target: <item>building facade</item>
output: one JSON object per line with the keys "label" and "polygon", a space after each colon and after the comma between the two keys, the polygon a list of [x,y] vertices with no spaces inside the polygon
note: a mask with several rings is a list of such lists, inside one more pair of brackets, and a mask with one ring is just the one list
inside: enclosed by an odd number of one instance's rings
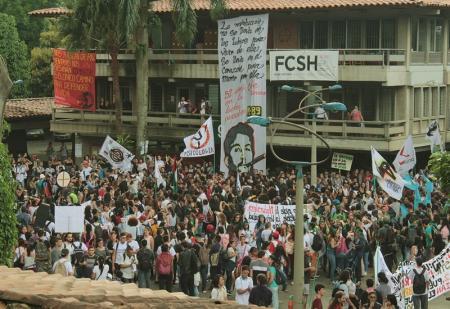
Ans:
{"label": "building facade", "polygon": [[[331,113],[327,122],[317,123],[299,114],[295,121],[315,128],[325,138],[332,148],[347,151],[368,151],[371,145],[383,152],[397,152],[408,135],[412,135],[418,151],[429,151],[429,143],[425,138],[428,124],[433,120],[439,121],[442,138],[446,143],[450,139],[449,68],[449,39],[450,1],[375,0],[311,1],[290,0],[282,1],[252,0],[229,0],[229,17],[250,14],[269,13],[269,29],[268,50],[286,50],[309,49],[339,51],[339,80],[342,90],[323,93],[323,100],[343,102],[350,111],[358,105],[364,118],[364,127],[358,127],[349,122],[347,113]],[[149,104],[145,136],[152,142],[165,142],[175,150],[181,146],[183,137],[194,132],[202,121],[199,114],[178,114],[177,104],[183,96],[199,107],[201,98],[207,98],[212,106],[213,117],[216,127],[220,122],[220,99],[217,42],[217,24],[208,17],[208,0],[194,0],[193,5],[198,15],[198,33],[190,46],[183,46],[176,41],[170,11],[170,1],[153,2],[153,10],[161,15],[162,29],[152,29],[149,50],[148,102],[136,102],[136,67],[134,54],[126,50],[119,55],[121,98],[123,105],[122,121],[125,133],[132,135],[136,134],[137,104]],[[95,151],[101,144],[100,140],[107,134],[114,135],[114,109],[112,105],[112,84],[110,59],[107,54],[97,51],[96,112],[92,112],[55,108],[52,115],[51,132],[77,133],[77,140],[87,150]],[[310,81],[288,82],[267,80],[267,115],[279,119],[296,108],[302,97],[301,93],[280,92],[280,86],[287,84],[310,90],[326,88],[335,83]],[[312,137],[306,133],[283,127],[273,141],[276,146],[310,148]]]}

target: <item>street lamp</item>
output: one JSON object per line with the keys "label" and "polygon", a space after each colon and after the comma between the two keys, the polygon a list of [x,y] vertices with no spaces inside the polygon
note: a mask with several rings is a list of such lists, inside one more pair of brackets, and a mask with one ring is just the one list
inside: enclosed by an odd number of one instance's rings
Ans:
{"label": "street lamp", "polygon": [[[334,91],[342,89],[342,85],[338,84],[334,84],[326,88],[322,88],[314,91],[310,91],[301,88],[288,85],[283,85],[280,89],[284,91],[291,92],[302,92],[307,94],[299,103],[298,109],[289,114],[284,118],[289,118],[300,110],[301,112],[302,105],[308,98],[313,97],[317,98],[321,103],[322,105],[326,103],[323,99],[319,94],[325,91]],[[311,160],[313,161],[317,160],[317,143],[315,135],[313,135],[311,141]],[[312,165],[311,168],[311,184],[315,186],[317,185],[317,165]],[[316,123],[313,119],[313,129],[315,132]],[[313,113],[304,113],[307,114],[315,114]]]}
{"label": "street lamp", "polygon": [[[289,115],[299,112],[303,112],[306,108],[321,107],[325,110],[334,111],[347,111],[346,107],[343,103],[337,102],[332,102],[328,103],[322,103],[310,106],[300,107],[296,110],[280,120],[256,116],[251,116],[247,118],[247,123],[268,127],[272,124],[276,124],[271,133],[269,144],[271,151],[275,158],[284,163],[294,165],[296,169],[296,203],[295,236],[294,275],[294,301],[298,308],[303,309],[304,270],[304,245],[303,241],[304,237],[303,190],[304,186],[303,175],[303,167],[308,166],[314,166],[323,163],[329,159],[332,153],[329,145],[322,136],[319,135],[313,130],[300,124],[287,121]],[[281,158],[275,151],[273,145],[273,139],[280,124],[284,124],[292,126],[308,132],[323,142],[327,148],[328,152],[327,157],[319,161],[306,162],[302,161],[291,161]]]}

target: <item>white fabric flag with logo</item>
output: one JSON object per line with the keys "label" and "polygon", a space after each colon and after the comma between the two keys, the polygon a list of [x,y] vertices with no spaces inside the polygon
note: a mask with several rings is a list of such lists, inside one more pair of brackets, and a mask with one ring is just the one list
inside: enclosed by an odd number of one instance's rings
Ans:
{"label": "white fabric flag with logo", "polygon": [[160,170],[164,165],[164,164],[159,163],[156,157],[155,158],[155,166],[154,175],[156,179],[158,189],[162,183],[164,189],[166,186],[166,182],[164,178],[162,176]]}
{"label": "white fabric flag with logo", "polygon": [[414,148],[412,137],[410,134],[406,139],[404,144],[398,153],[393,163],[396,170],[402,176],[407,174],[409,170],[413,169],[417,162],[415,149]]}
{"label": "white fabric flag with logo", "polygon": [[386,193],[393,198],[399,200],[401,199],[403,190],[405,184],[402,178],[386,160],[375,150],[375,148],[371,147],[372,161],[372,170],[373,174],[376,178],[378,183]]}
{"label": "white fabric flag with logo", "polygon": [[428,129],[426,135],[426,139],[430,140],[431,152],[433,153],[436,146],[439,145],[440,147],[440,151],[443,152],[444,150],[444,146],[442,142],[441,143],[441,138],[438,121],[434,120],[429,124]]}
{"label": "white fabric flag with logo", "polygon": [[113,168],[117,168],[125,170],[130,170],[132,161],[134,157],[132,153],[120,144],[109,136],[107,136],[100,150],[99,154],[107,160],[111,164]]}
{"label": "white fabric flag with logo", "polygon": [[191,135],[184,138],[185,150],[181,153],[180,157],[201,157],[215,154],[214,132],[213,129],[212,117],[209,117],[202,125],[196,133]]}

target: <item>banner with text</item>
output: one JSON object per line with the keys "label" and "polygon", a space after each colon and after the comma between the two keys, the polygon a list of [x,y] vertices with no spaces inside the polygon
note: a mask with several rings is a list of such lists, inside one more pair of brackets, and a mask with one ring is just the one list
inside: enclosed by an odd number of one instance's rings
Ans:
{"label": "banner with text", "polygon": [[289,51],[270,51],[270,80],[310,80],[333,81],[338,81],[338,71],[339,51],[301,50],[291,50]]}
{"label": "banner with text", "polygon": [[268,20],[268,14],[261,15],[243,16],[218,21],[219,74],[220,78],[221,112],[221,155],[220,170],[226,174],[240,172],[248,172],[254,169],[265,172],[266,160],[266,128],[260,126],[247,124],[246,120],[248,116],[266,116],[266,63]]}
{"label": "banner with text", "polygon": [[350,171],[352,165],[353,159],[353,155],[346,154],[334,152],[333,154],[331,166],[332,168],[340,170]]}
{"label": "banner with text", "polygon": [[201,126],[199,130],[194,134],[188,136],[184,138],[185,150],[181,153],[180,157],[201,157],[215,154],[214,132],[213,128],[212,117],[209,117]]}
{"label": "banner with text", "polygon": [[53,49],[53,76],[55,103],[73,108],[95,111],[95,88],[96,66],[96,54],[85,52],[71,52],[61,49]]}
{"label": "banner with text", "polygon": [[272,229],[280,226],[285,222],[290,225],[291,224],[295,224],[296,209],[296,205],[266,204],[262,204],[246,201],[244,214],[244,218],[249,222],[249,227],[251,231],[253,231],[260,215],[264,216],[267,222],[272,222]]}

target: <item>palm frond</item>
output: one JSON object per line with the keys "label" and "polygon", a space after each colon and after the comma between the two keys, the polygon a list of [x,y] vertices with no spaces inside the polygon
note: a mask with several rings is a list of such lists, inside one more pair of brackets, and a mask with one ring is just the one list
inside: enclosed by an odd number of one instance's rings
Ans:
{"label": "palm frond", "polygon": [[143,4],[148,2],[144,0],[120,0],[119,5],[119,11],[121,16],[120,19],[121,26],[123,27],[123,34],[124,38],[128,41],[134,36],[136,29],[140,21],[141,6],[143,6]]}
{"label": "palm frond", "polygon": [[226,2],[226,0],[210,0],[210,15],[212,19],[213,20],[217,20],[223,18],[228,12],[228,8]]}
{"label": "palm frond", "polygon": [[173,19],[175,26],[175,35],[177,40],[181,43],[186,45],[190,43],[193,39],[197,31],[197,16],[191,5],[191,0],[172,0],[173,14]]}

